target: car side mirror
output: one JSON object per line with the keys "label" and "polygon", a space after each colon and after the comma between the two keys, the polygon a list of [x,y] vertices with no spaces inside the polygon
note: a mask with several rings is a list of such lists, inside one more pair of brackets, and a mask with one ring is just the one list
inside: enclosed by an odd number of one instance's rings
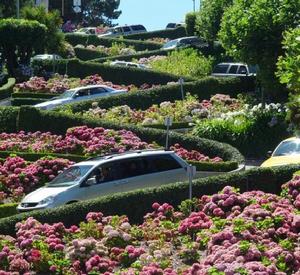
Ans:
{"label": "car side mirror", "polygon": [[268,151],[267,153],[267,157],[271,157],[273,152],[272,151]]}
{"label": "car side mirror", "polygon": [[96,184],[96,180],[93,176],[93,178],[89,178],[86,182],[87,187],[88,186],[91,186]]}

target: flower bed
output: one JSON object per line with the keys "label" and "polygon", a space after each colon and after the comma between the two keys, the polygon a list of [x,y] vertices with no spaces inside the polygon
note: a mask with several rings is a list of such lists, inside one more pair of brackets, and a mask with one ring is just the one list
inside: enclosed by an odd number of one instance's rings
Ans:
{"label": "flower bed", "polygon": [[0,259],[2,271],[24,273],[30,270],[40,274],[108,274],[132,275],[137,273],[142,275],[155,274],[179,274],[190,275],[213,274],[298,274],[300,258],[299,249],[297,242],[300,229],[300,222],[298,198],[300,178],[296,178],[283,187],[291,190],[283,197],[258,191],[248,192],[241,194],[233,188],[227,186],[220,193],[181,203],[177,212],[170,204],[152,203],[153,212],[146,214],[141,225],[131,225],[126,216],[114,216],[104,217],[102,213],[92,212],[86,216],[86,221],[77,226],[66,228],[62,222],[53,224],[42,224],[32,218],[16,225],[16,237],[4,236],[0,237]]}
{"label": "flower bed", "polygon": [[131,123],[145,125],[163,125],[165,117],[169,116],[173,118],[173,123],[185,123],[194,122],[199,119],[220,117],[225,113],[235,110],[236,111],[241,109],[243,105],[243,101],[232,98],[229,95],[217,94],[212,96],[210,100],[205,100],[199,101],[196,96],[187,95],[186,100],[178,100],[173,103],[169,101],[165,101],[157,105],[153,105],[149,108],[145,110],[140,110],[132,109],[126,105],[115,107],[108,109],[99,108],[95,102],[92,108],[87,111],[82,113],[84,116],[96,118],[100,118],[106,120],[123,123]]}
{"label": "flower bed", "polygon": [[17,156],[11,156],[0,162],[0,178],[1,182],[0,187],[0,204],[10,202],[14,202],[19,201],[26,194],[41,186],[47,182],[51,180],[67,167],[74,163],[66,159],[47,157],[42,158],[36,161],[31,163],[26,161],[22,158]]}
{"label": "flower bed", "polygon": [[93,85],[105,85],[111,87],[115,89],[119,89],[131,91],[139,89],[139,90],[143,90],[159,86],[155,85],[144,84],[138,87],[131,85],[118,85],[108,81],[104,81],[101,76],[97,74],[85,77],[84,79],[76,78],[68,78],[68,76],[64,76],[56,74],[53,78],[46,80],[42,77],[33,77],[28,81],[15,85],[14,91],[16,96],[20,93],[34,93],[49,94],[53,94],[53,96],[60,94],[69,89],[70,89],[82,86]]}

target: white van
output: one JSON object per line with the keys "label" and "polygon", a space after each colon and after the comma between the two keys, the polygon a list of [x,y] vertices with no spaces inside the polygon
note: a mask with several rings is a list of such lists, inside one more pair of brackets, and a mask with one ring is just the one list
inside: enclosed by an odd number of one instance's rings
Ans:
{"label": "white van", "polygon": [[108,29],[106,33],[97,36],[102,37],[109,37],[124,36],[126,35],[140,33],[147,32],[146,28],[142,25],[127,25],[123,26],[117,26],[113,28]]}

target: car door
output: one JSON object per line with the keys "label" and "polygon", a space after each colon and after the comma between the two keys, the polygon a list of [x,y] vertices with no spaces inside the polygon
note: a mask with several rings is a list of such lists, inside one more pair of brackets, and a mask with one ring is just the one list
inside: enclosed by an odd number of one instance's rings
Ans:
{"label": "car door", "polygon": [[74,96],[73,101],[78,102],[78,101],[82,101],[90,99],[90,89],[81,89],[77,91]]}

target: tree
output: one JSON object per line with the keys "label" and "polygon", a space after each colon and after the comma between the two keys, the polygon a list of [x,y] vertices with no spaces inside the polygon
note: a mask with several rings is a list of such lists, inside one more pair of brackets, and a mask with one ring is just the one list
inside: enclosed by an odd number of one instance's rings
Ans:
{"label": "tree", "polygon": [[23,8],[21,13],[23,18],[29,20],[35,20],[46,26],[47,28],[45,39],[45,45],[39,50],[43,52],[45,50],[50,53],[57,53],[63,46],[64,38],[63,34],[59,31],[62,24],[62,20],[58,11],[47,12],[43,6],[37,7],[27,7]]}
{"label": "tree", "polygon": [[275,75],[276,67],[276,63],[279,56],[283,54],[284,49],[282,48],[283,32],[291,28],[296,27],[300,19],[300,0],[235,0],[232,6],[225,10],[222,20],[219,36],[222,44],[228,54],[236,58],[237,60],[246,62],[250,64],[258,64],[260,71],[259,76],[263,86],[270,95],[278,95],[278,92],[282,90],[278,80]]}
{"label": "tree", "polygon": [[[16,0],[0,0],[0,18],[16,17],[17,13],[16,4]],[[22,8],[26,6],[33,6],[34,2],[34,0],[20,0],[20,8]]]}
{"label": "tree", "polygon": [[220,29],[220,25],[223,14],[226,8],[232,5],[233,0],[203,0],[201,3],[201,7],[200,11],[197,16],[196,22],[196,26],[197,34],[201,37],[205,38],[210,44],[217,39],[217,35]]}
{"label": "tree", "polygon": [[276,75],[280,78],[280,82],[287,85],[289,89],[300,94],[300,27],[287,31],[284,36],[283,47],[285,51],[285,55],[280,57],[277,64],[278,70]]}
{"label": "tree", "polygon": [[9,74],[14,75],[15,71],[19,66],[20,64],[24,64],[28,63],[34,51],[38,51],[45,42],[46,26],[39,23],[40,22],[20,19],[2,19],[0,22],[0,51],[3,55],[3,59],[6,60],[7,67]]}

